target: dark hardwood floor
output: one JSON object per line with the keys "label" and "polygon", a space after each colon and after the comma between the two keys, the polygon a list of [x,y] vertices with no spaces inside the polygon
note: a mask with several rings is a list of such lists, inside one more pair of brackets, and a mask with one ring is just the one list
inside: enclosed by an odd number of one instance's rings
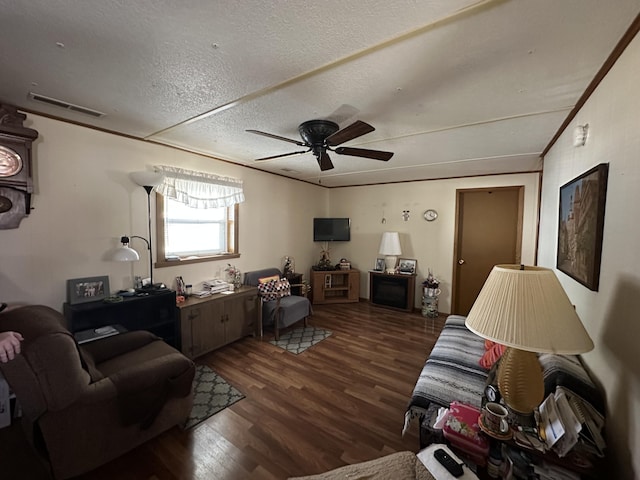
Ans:
{"label": "dark hardwood floor", "polygon": [[[148,479],[152,480],[195,479],[233,480],[248,479],[273,480],[322,472],[343,465],[368,460],[401,450],[417,451],[419,446],[417,424],[403,438],[401,434],[406,406],[419,373],[443,325],[444,317],[433,320],[414,314],[401,313],[361,302],[356,304],[316,305],[310,324],[331,330],[333,335],[300,355],[293,355],[268,343],[272,336],[268,330],[263,339],[247,338],[197,359],[198,363],[207,364],[244,394],[245,398],[190,430],[184,431],[176,427],[151,441],[86,475],[81,479]],[[0,432],[0,478],[49,478],[29,453],[15,425]]]}

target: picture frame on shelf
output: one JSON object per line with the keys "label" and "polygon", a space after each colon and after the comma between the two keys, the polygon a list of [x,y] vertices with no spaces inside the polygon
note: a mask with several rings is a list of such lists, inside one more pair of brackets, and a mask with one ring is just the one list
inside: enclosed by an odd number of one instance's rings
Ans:
{"label": "picture frame on shelf", "polygon": [[556,268],[593,291],[598,291],[601,261],[605,207],[608,173],[608,164],[603,163],[589,170],[560,187],[557,257]]}
{"label": "picture frame on shelf", "polygon": [[385,259],[383,258],[377,258],[375,262],[374,271],[384,271],[385,269]]}
{"label": "picture frame on shelf", "polygon": [[398,264],[398,270],[400,274],[412,275],[416,273],[417,261],[416,259],[400,258]]}
{"label": "picture frame on shelf", "polygon": [[72,305],[103,300],[110,295],[109,280],[109,276],[96,276],[94,277],[77,278],[67,280],[67,302]]}

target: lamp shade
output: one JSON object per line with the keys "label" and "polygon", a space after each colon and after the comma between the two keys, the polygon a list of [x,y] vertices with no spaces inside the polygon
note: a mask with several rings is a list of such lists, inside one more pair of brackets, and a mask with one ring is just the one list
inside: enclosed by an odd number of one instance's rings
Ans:
{"label": "lamp shade", "polygon": [[113,261],[124,261],[122,262],[138,261],[140,258],[138,253],[133,249],[127,246],[122,246],[117,249],[114,253],[112,257]]}
{"label": "lamp shade", "polygon": [[162,173],[151,171],[139,171],[130,173],[130,176],[133,181],[140,186],[154,187],[162,183],[164,176]]}
{"label": "lamp shade", "polygon": [[112,256],[112,260],[126,262],[137,261],[140,259],[139,255],[136,250],[130,248],[128,244],[130,240],[128,236],[123,236],[119,241],[123,244],[118,248],[117,248]]}
{"label": "lamp shade", "polygon": [[527,351],[545,353],[577,354],[592,350],[594,345],[554,272],[550,269],[540,267],[513,265],[496,265],[489,275],[466,319],[466,326],[472,331],[482,337],[504,345]]}
{"label": "lamp shade", "polygon": [[381,241],[379,249],[379,254],[383,255],[392,256],[401,255],[401,250],[399,236],[398,232],[384,232]]}

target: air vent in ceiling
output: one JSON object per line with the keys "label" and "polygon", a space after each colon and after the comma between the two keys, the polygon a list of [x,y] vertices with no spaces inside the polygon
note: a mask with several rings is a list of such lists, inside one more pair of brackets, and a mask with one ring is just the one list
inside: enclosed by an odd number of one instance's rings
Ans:
{"label": "air vent in ceiling", "polygon": [[29,97],[33,100],[55,106],[80,113],[82,113],[93,117],[100,118],[107,114],[89,108],[76,105],[67,102],[42,95],[33,92],[29,92]]}

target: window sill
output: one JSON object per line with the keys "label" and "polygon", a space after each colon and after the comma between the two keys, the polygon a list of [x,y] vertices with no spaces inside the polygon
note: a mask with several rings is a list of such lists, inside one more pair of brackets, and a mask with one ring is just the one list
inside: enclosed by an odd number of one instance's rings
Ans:
{"label": "window sill", "polygon": [[239,253],[233,253],[231,254],[225,254],[209,256],[205,257],[189,258],[168,261],[168,260],[157,261],[154,265],[155,268],[160,268],[199,263],[224,260],[241,257]]}

